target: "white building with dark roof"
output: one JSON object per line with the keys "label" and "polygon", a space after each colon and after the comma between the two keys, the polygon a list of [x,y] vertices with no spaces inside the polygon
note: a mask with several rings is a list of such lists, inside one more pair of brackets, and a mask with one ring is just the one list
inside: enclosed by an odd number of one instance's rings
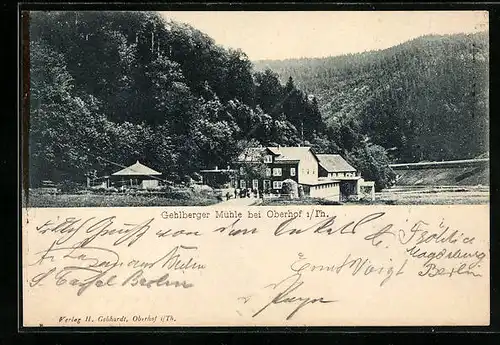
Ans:
{"label": "white building with dark roof", "polygon": [[[313,150],[309,147],[253,147],[247,149],[242,152],[234,163],[236,165],[237,177],[236,187],[242,189],[249,188],[275,194],[278,194],[281,190],[283,181],[289,179],[301,184],[307,184],[318,180],[318,160]],[[246,168],[250,165],[256,163],[261,163],[265,164],[265,171],[262,177],[254,176],[250,177]]]}
{"label": "white building with dark roof", "polygon": [[[316,154],[311,147],[253,147],[245,149],[237,158],[232,169],[226,169],[235,173],[231,184],[234,188],[257,190],[270,195],[281,195],[284,181],[291,180],[296,182],[303,190],[305,195],[315,197],[341,201],[346,199],[350,196],[359,194],[361,186],[367,185],[355,169],[341,156],[337,154]],[[212,170],[203,170],[204,181],[209,181]],[[265,170],[260,174],[252,171],[251,165],[261,167]]]}
{"label": "white building with dark roof", "polygon": [[[334,199],[339,199],[339,182],[331,180],[325,181],[319,180],[319,160],[314,150],[310,147],[263,147],[259,148],[249,148],[242,152],[235,163],[237,167],[237,178],[235,182],[237,188],[244,189],[248,188],[256,190],[260,190],[267,194],[280,195],[284,180],[291,180],[302,186],[305,194],[314,197],[322,197]],[[249,177],[244,168],[249,164],[263,162],[266,167],[264,176],[260,178],[256,176]]]}

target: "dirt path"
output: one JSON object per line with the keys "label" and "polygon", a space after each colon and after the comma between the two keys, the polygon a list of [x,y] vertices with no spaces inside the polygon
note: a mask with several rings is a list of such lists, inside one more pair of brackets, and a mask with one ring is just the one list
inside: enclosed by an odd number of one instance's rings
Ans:
{"label": "dirt path", "polygon": [[252,206],[260,204],[263,200],[259,198],[250,197],[252,198],[232,198],[228,200],[222,202],[217,205],[230,207],[233,206]]}

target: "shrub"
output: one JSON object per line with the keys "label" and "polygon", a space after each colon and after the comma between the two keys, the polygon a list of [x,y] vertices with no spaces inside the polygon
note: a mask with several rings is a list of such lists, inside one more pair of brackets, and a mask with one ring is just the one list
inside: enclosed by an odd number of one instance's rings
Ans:
{"label": "shrub", "polygon": [[169,181],[165,183],[174,184],[179,183],[181,182],[181,178],[175,173],[171,173],[167,175],[166,180],[167,181]]}
{"label": "shrub", "polygon": [[184,177],[183,175],[182,181],[186,186],[190,186],[194,182],[192,178],[190,176],[186,175]]}
{"label": "shrub", "polygon": [[202,175],[196,172],[193,172],[191,176],[194,181],[198,183],[201,183],[202,181]]}
{"label": "shrub", "polygon": [[201,191],[204,192],[212,192],[214,191],[213,188],[207,185],[202,185],[201,187]]}
{"label": "shrub", "polygon": [[75,194],[80,195],[91,194],[92,192],[92,190],[90,189],[81,189],[77,191],[76,190]]}
{"label": "shrub", "polygon": [[91,187],[91,191],[98,194],[102,194],[106,193],[107,189],[105,187],[101,186],[97,186],[95,187]]}
{"label": "shrub", "polygon": [[214,189],[209,186],[205,185],[199,185],[195,184],[190,187],[190,188],[193,192],[193,193],[197,194],[206,195],[210,195],[214,193]]}
{"label": "shrub", "polygon": [[282,186],[281,193],[291,199],[296,198],[298,195],[298,186],[296,182],[290,179],[288,179],[283,182]]}
{"label": "shrub", "polygon": [[389,165],[390,162],[386,150],[382,147],[378,145],[366,144],[361,147],[353,151],[347,158],[361,173],[362,177],[366,180],[370,180],[375,182],[375,186],[376,192],[393,185],[396,175]]}
{"label": "shrub", "polygon": [[57,186],[61,191],[63,193],[74,193],[83,188],[85,187],[82,183],[76,182],[69,180],[64,180],[57,184]]}
{"label": "shrub", "polygon": [[194,193],[191,190],[187,189],[172,189],[172,190],[166,193],[166,197],[173,199],[182,200],[186,200],[191,199]]}
{"label": "shrub", "polygon": [[136,190],[135,193],[137,195],[148,195],[152,193],[148,190],[144,190],[138,189],[140,190]]}
{"label": "shrub", "polygon": [[159,186],[158,189],[159,192],[167,192],[167,193],[173,190],[173,187],[169,185],[161,185],[163,186]]}

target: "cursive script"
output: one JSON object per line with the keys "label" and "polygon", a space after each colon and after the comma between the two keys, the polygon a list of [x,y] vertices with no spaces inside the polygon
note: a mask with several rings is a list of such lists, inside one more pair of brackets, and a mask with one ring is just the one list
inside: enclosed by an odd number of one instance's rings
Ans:
{"label": "cursive script", "polygon": [[86,237],[73,246],[86,246],[99,237],[110,236],[119,236],[112,245],[116,246],[127,242],[127,246],[131,246],[143,236],[145,235],[150,228],[150,224],[154,221],[154,218],[146,220],[142,222],[132,224],[126,223],[121,227],[115,227],[114,222],[117,216],[111,216],[100,219],[93,217],[85,219],[74,217],[68,217],[60,222],[56,222],[49,220],[36,229],[41,234],[46,234],[48,233],[60,235],[56,242],[57,245],[64,244],[74,237],[78,233],[83,232]]}
{"label": "cursive script", "polygon": [[387,264],[376,264],[367,257],[354,257],[349,253],[341,263],[319,264],[313,264],[302,253],[298,253],[298,260],[294,261],[290,266],[290,269],[295,272],[301,274],[313,272],[321,273],[321,272],[339,275],[343,272],[349,272],[353,276],[365,276],[374,275],[383,276],[379,286],[381,287],[394,276],[395,277],[404,274],[404,269],[409,259],[404,260],[400,265],[393,265],[391,258]]}
{"label": "cursive script", "polygon": [[256,317],[272,305],[287,304],[292,304],[296,305],[295,309],[286,317],[286,320],[290,320],[296,313],[307,305],[317,303],[324,304],[336,302],[338,300],[325,300],[324,297],[310,297],[296,296],[297,291],[304,283],[301,279],[302,277],[300,273],[296,273],[275,284],[270,284],[264,288],[271,288],[274,290],[279,290],[278,294],[273,297],[269,302],[252,315],[252,317]]}
{"label": "cursive script", "polygon": [[[170,273],[164,271],[180,271],[184,273],[188,271],[202,270],[206,268],[205,264],[195,261],[193,257],[184,258],[186,251],[196,252],[197,246],[175,246],[165,254],[153,261],[146,261],[135,258],[122,262],[117,252],[106,248],[98,247],[56,247],[56,240],[46,250],[36,253],[40,257],[29,266],[42,267],[42,271],[38,271],[29,281],[30,287],[41,285],[52,276],[56,286],[68,285],[78,288],[76,296],[80,296],[91,287],[112,287],[117,285],[124,286],[144,286],[148,288],[166,286],[189,288],[194,285],[186,280],[173,280]],[[132,269],[135,271],[123,280],[123,271],[117,273],[116,268]],[[43,267],[47,267],[46,263],[50,265],[48,269]]]}
{"label": "cursive script", "polygon": [[280,236],[285,234],[292,235],[300,234],[308,232],[312,232],[316,234],[333,235],[338,233],[343,234],[355,234],[357,229],[363,225],[367,224],[379,218],[384,216],[385,212],[376,212],[366,216],[357,221],[352,221],[342,224],[337,225],[337,216],[329,217],[306,228],[292,227],[291,224],[298,218],[296,217],[290,218],[284,221],[278,226],[274,232],[274,236]]}

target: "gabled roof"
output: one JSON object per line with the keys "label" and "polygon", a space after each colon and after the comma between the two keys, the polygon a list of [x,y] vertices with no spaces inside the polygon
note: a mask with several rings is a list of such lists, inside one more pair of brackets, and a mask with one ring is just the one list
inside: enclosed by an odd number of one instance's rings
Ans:
{"label": "gabled roof", "polygon": [[312,151],[310,147],[262,147],[258,148],[248,148],[238,157],[238,161],[243,162],[254,162],[258,161],[266,154],[272,154],[275,158],[275,162],[298,162],[306,158],[309,153],[312,153],[317,160],[317,158],[313,151]]}
{"label": "gabled roof", "polygon": [[316,157],[314,153],[312,152],[311,147],[268,147],[268,149],[276,155],[275,161],[299,161],[305,159],[311,152]]}
{"label": "gabled roof", "polygon": [[318,154],[317,157],[318,157],[320,166],[324,168],[328,172],[356,172],[356,169],[349,164],[343,157],[337,154]]}
{"label": "gabled roof", "polygon": [[138,161],[136,163],[119,171],[112,174],[114,176],[158,176],[162,174],[142,164]]}

